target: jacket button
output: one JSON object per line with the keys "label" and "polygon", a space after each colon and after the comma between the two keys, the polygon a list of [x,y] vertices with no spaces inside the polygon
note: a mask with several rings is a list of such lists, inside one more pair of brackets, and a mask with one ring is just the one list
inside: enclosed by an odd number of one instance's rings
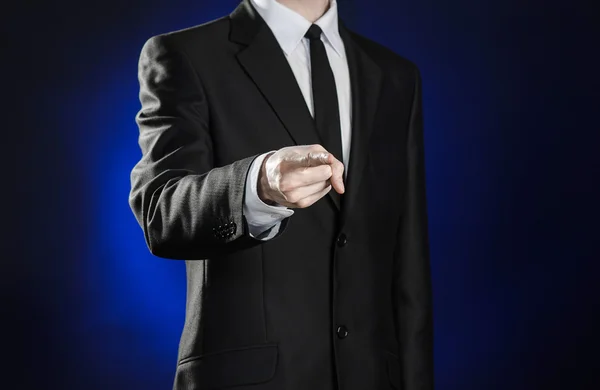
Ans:
{"label": "jacket button", "polygon": [[341,339],[342,339],[348,336],[348,332],[349,333],[345,326],[342,325],[337,328],[337,336]]}
{"label": "jacket button", "polygon": [[345,246],[347,242],[347,238],[345,234],[343,233],[341,233],[338,238],[337,240],[337,244],[340,248],[341,247]]}

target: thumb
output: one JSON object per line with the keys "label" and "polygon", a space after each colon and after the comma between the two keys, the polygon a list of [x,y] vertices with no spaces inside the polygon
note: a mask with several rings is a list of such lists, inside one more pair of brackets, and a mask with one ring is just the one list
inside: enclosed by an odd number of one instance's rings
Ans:
{"label": "thumb", "polygon": [[332,184],[336,191],[341,194],[345,193],[344,176],[343,174],[344,170],[344,165],[336,159],[331,165],[333,173],[331,178]]}

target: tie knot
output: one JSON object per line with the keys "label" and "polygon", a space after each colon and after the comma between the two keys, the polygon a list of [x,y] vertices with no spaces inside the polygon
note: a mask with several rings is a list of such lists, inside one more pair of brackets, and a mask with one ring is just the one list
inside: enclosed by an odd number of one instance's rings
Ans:
{"label": "tie knot", "polygon": [[320,39],[321,33],[322,35],[322,30],[318,25],[314,24],[313,23],[304,36],[311,40],[318,39]]}

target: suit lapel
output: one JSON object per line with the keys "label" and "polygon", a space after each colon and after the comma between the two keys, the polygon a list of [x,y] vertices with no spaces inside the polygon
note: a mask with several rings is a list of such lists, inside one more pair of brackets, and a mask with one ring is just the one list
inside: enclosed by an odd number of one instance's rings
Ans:
{"label": "suit lapel", "polygon": [[340,20],[339,25],[340,34],[344,43],[348,62],[351,86],[352,106],[352,129],[350,154],[346,190],[342,198],[341,223],[342,229],[351,211],[356,204],[362,178],[368,159],[370,136],[373,130],[373,124],[381,89],[382,73],[381,69],[357,43],[352,34]]}

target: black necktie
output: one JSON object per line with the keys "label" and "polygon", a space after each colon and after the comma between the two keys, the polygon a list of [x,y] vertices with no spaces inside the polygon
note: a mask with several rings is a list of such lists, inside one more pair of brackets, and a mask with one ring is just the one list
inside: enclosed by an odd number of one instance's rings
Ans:
{"label": "black necktie", "polygon": [[334,76],[327,56],[325,47],[320,38],[322,33],[321,27],[313,23],[305,35],[310,41],[311,72],[313,96],[314,118],[316,125],[318,131],[324,144],[322,146],[335,156],[338,160],[343,161],[341,141],[341,130],[337,91]]}

